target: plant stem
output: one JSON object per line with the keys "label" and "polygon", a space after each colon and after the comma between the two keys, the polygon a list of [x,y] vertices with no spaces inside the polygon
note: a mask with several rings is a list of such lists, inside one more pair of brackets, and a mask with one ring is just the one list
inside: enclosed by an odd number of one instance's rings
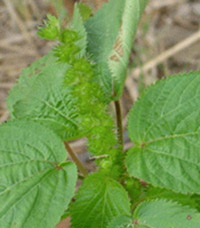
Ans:
{"label": "plant stem", "polygon": [[118,131],[118,139],[120,144],[121,144],[123,150],[123,129],[122,122],[122,118],[121,107],[119,99],[118,101],[114,101],[116,114],[117,125]]}
{"label": "plant stem", "polygon": [[80,170],[84,177],[88,175],[88,172],[82,163],[76,155],[70,146],[67,142],[64,142],[65,146],[71,157],[76,164],[79,170]]}

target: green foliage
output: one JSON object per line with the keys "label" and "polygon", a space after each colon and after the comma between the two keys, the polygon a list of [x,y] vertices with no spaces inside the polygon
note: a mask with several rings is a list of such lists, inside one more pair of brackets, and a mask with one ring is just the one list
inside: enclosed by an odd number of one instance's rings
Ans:
{"label": "green foliage", "polygon": [[[117,151],[114,147],[117,143],[115,134],[114,133],[114,125],[113,121],[107,112],[107,106],[102,89],[98,83],[95,75],[96,71],[95,69],[95,65],[90,62],[86,57],[80,57],[81,53],[78,58],[78,46],[76,43],[78,36],[73,35],[69,42],[69,38],[65,43],[66,38],[62,40],[63,44],[59,45],[55,50],[56,54],[55,54],[61,62],[65,62],[70,65],[70,66],[65,75],[65,86],[71,88],[71,96],[77,99],[75,105],[77,109],[77,113],[80,119],[80,124],[79,129],[88,137],[89,141],[90,152],[94,154],[111,154],[114,158]],[[70,49],[76,50],[75,52]],[[76,32],[72,31],[73,34]]]}
{"label": "green foliage", "polygon": [[113,179],[109,177],[99,173],[95,173],[87,177],[84,181],[77,194],[75,198],[75,202],[72,206],[71,211],[71,216],[72,228],[105,228],[108,224],[115,216],[126,215],[130,215],[130,206],[128,196],[126,192],[122,186],[118,182]]}
{"label": "green foliage", "polygon": [[49,129],[31,121],[22,121],[18,120],[9,122],[0,126],[0,175],[1,179],[0,188],[0,227],[8,228],[13,227],[19,228],[24,227],[36,228],[34,227],[42,228],[46,227],[50,228],[54,228],[59,221],[61,216],[68,205],[74,193],[76,180],[76,170],[75,165],[70,162],[66,162],[66,152],[61,140],[51,131]]}
{"label": "green foliage", "polygon": [[106,93],[109,97],[113,97],[117,99],[121,96],[123,88],[123,84],[126,76],[126,71],[129,59],[129,55],[131,50],[133,39],[134,38],[139,21],[141,15],[148,0],[117,0],[110,0],[106,5],[105,3],[102,9],[101,9],[91,18],[85,24],[88,35],[88,52],[90,53],[93,60],[98,63],[98,69],[101,82]]}
{"label": "green foliage", "polygon": [[178,228],[196,228],[200,226],[200,214],[196,210],[183,206],[171,201],[161,200],[156,200],[152,201],[147,201],[140,204],[136,209],[133,215],[133,220],[130,217],[124,216],[115,217],[109,225],[108,228],[163,228],[167,228],[171,227]]}
{"label": "green foliage", "polygon": [[199,146],[200,134],[199,128],[200,122],[199,114],[200,112],[200,72],[196,72],[183,75],[179,75],[163,80],[148,88],[144,94],[134,106],[129,117],[129,134],[135,146],[129,150],[126,162],[129,173],[133,176],[144,180],[156,186],[164,187],[182,193],[200,193],[199,182],[200,177],[199,168],[200,157],[199,154],[200,144]]}
{"label": "green foliage", "polygon": [[74,98],[70,94],[70,88],[65,88],[63,84],[65,74],[69,66],[57,62],[55,57],[51,53],[38,60],[30,67],[25,69],[22,74],[17,85],[12,89],[7,100],[8,107],[12,114],[13,118],[23,118],[30,119],[41,123],[55,131],[63,140],[67,140],[75,138],[80,137],[81,133],[78,131],[79,123],[76,110]]}
{"label": "green foliage", "polygon": [[199,200],[198,195],[192,195],[190,194],[186,195],[179,193],[173,192],[173,191],[162,188],[155,187],[144,182],[145,181],[140,181],[136,179],[131,178],[127,178],[125,181],[125,188],[129,194],[132,206],[133,211],[139,203],[144,201],[151,200],[159,198],[159,199],[163,199],[176,201],[182,205],[189,206],[192,208],[198,209],[199,211]]}
{"label": "green foliage", "polygon": [[120,217],[115,217],[109,224],[107,228],[134,228],[134,225],[130,223],[132,222],[130,217],[126,216],[118,216]]}
{"label": "green foliage", "polygon": [[55,40],[59,39],[61,27],[60,26],[59,20],[56,17],[49,14],[47,14],[47,20],[44,21],[44,25],[45,25],[44,27],[40,27],[38,28],[39,30],[38,35],[44,39],[51,40]]}
{"label": "green foliage", "polygon": [[[84,56],[86,52],[87,42],[87,35],[86,30],[84,26],[84,22],[86,15],[84,13],[84,5],[80,3],[79,4],[75,4],[74,12],[73,16],[72,25],[73,30],[77,32],[78,35],[79,33],[79,38],[80,38],[76,43],[76,45],[80,48],[79,57],[83,57]],[[82,8],[83,6],[83,10]],[[85,13],[87,13],[86,11]]]}
{"label": "green foliage", "polygon": [[89,6],[82,3],[79,3],[78,6],[80,13],[81,16],[83,21],[85,22],[86,21],[89,19],[92,13],[92,10]]}
{"label": "green foliage", "polygon": [[[195,228],[200,227],[200,216],[194,208],[199,210],[200,168],[199,142],[200,138],[200,72],[178,75],[159,82],[148,88],[134,106],[130,114],[128,127],[130,138],[135,144],[127,153],[123,152],[123,143],[116,137],[117,125],[119,126],[119,112],[116,124],[108,111],[111,99],[117,100],[121,96],[130,52],[138,23],[146,4],[147,0],[111,0],[91,18],[91,10],[81,3],[75,5],[73,18],[66,28],[62,21],[48,14],[44,27],[39,27],[39,34],[42,38],[56,41],[56,45],[51,52],[23,70],[17,84],[10,92],[7,102],[13,120],[0,126],[0,227],[6,228],[15,227],[21,228],[28,227],[33,228],[54,227],[59,221],[67,216],[71,216],[72,228],[172,228]],[[66,160],[66,152],[63,141],[68,141],[85,136],[88,140],[89,152],[97,156],[97,172],[86,177],[87,169],[84,173],[83,182],[69,208],[68,205],[73,195],[77,176],[75,165],[71,162]],[[67,143],[64,144],[81,172],[84,168]]]}
{"label": "green foliage", "polygon": [[163,199],[176,201],[180,204],[182,205],[189,206],[192,208],[198,208],[199,203],[195,200],[193,196],[189,194],[187,195],[182,194],[178,193],[176,193],[172,191],[165,189],[158,188],[151,186],[147,186],[145,190],[145,195],[144,200],[151,200],[159,198],[159,199]]}
{"label": "green foliage", "polygon": [[117,142],[114,132],[114,126],[113,122],[111,118],[107,113],[106,105],[103,99],[104,97],[100,86],[95,80],[95,70],[93,65],[85,58],[80,58],[75,61],[71,67],[67,72],[65,80],[65,84],[72,87],[72,96],[77,98],[77,107],[81,120],[81,126],[86,133],[89,140],[90,152],[96,154],[100,154],[111,153],[113,149]]}
{"label": "green foliage", "polygon": [[61,44],[55,48],[54,52],[56,57],[58,57],[58,60],[63,63],[67,63],[65,62],[71,63],[75,60],[78,55],[80,50],[78,46],[73,43],[69,43],[68,45],[62,44]]}
{"label": "green foliage", "polygon": [[191,196],[192,200],[194,200],[196,204],[197,204],[195,208],[200,212],[200,195],[196,194],[194,194],[193,196],[192,194],[192,198]]}
{"label": "green foliage", "polygon": [[53,52],[39,60],[32,66],[24,71],[18,83],[10,93],[8,100],[8,106],[12,113],[13,117],[18,118],[26,118],[41,122],[58,133],[63,140],[69,140],[84,136],[88,137],[89,141],[90,152],[94,154],[109,154],[113,156],[106,159],[111,161],[106,164],[110,167],[115,160],[115,157],[118,150],[115,147],[117,143],[116,137],[114,131],[114,125],[113,121],[107,112],[107,105],[100,85],[97,83],[95,73],[95,65],[85,58],[77,57],[79,54],[79,49],[75,42],[80,38],[74,30],[67,30],[61,31],[61,43],[55,48]]}
{"label": "green foliage", "polygon": [[128,177],[127,176],[124,182],[124,184],[125,188],[129,195],[132,207],[133,209],[138,203],[139,202],[140,202],[144,200],[145,198],[145,193],[146,187],[144,186],[142,186],[141,182],[139,180]]}
{"label": "green foliage", "polygon": [[132,222],[139,225],[134,226],[140,228],[140,224],[146,226],[146,227],[159,228],[167,228],[171,227],[180,228],[195,228],[200,227],[200,215],[196,210],[188,208],[189,207],[182,206],[174,202],[162,200],[154,200],[156,201],[151,201],[142,203],[138,206],[134,213],[133,218],[134,216],[134,222]]}

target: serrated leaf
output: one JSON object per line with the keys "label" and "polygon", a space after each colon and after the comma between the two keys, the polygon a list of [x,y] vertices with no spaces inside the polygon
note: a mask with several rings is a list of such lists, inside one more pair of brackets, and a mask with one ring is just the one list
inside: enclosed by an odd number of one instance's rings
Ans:
{"label": "serrated leaf", "polygon": [[[7,104],[8,108],[11,113],[11,117],[14,109],[13,107],[15,104],[17,102],[24,97],[24,88],[29,87],[29,85],[31,85],[35,79],[34,75],[35,76],[43,72],[41,71],[47,68],[48,68],[48,63],[53,64],[55,60],[54,56],[52,54],[48,55],[47,55],[35,61],[28,67],[23,69],[21,74],[18,80],[18,83],[19,85],[13,87],[12,90],[9,91],[9,96],[7,99]],[[20,85],[23,92],[19,89]]]}
{"label": "serrated leaf", "polygon": [[79,3],[77,4],[76,2],[73,14],[72,26],[74,31],[76,31],[81,38],[76,43],[80,49],[80,57],[83,57],[85,55],[87,44],[87,35],[86,30],[84,26],[84,17],[81,13],[81,9],[83,8],[79,7],[84,4]]}
{"label": "serrated leaf", "polygon": [[154,85],[148,88],[144,94],[134,106],[129,117],[129,135],[135,144],[135,146],[129,150],[126,161],[128,170],[131,175],[144,180],[156,186],[164,187],[182,193],[200,193],[200,185],[199,181],[200,177],[200,153],[199,155],[200,146],[199,142],[200,138],[200,72],[181,75],[177,75],[158,82]]}
{"label": "serrated leaf", "polygon": [[130,205],[127,193],[121,185],[117,181],[102,174],[96,173],[95,174],[88,176],[84,181],[82,186],[81,186],[77,195],[75,198],[75,202],[72,206],[71,210],[72,226],[74,228],[105,228],[112,219],[117,216],[124,215],[130,215]]}
{"label": "serrated leaf", "polygon": [[193,197],[193,196],[188,194],[188,195],[177,193],[174,192],[170,190],[158,188],[152,186],[148,186],[145,191],[144,198],[144,200],[151,200],[159,198],[159,199],[163,199],[172,200],[177,202],[182,205],[189,206],[192,208],[197,208],[198,206],[198,204]]}
{"label": "serrated leaf", "polygon": [[144,94],[134,106],[129,117],[129,135],[135,144],[135,146],[129,150],[126,162],[129,173],[133,176],[144,180],[156,186],[164,187],[182,193],[200,193],[200,152],[199,154],[200,146],[199,142],[200,138],[200,72],[181,75],[177,75],[158,82],[146,90]]}
{"label": "serrated leaf", "polygon": [[47,128],[31,121],[26,121],[14,120],[0,126],[0,206],[0,227],[7,228],[15,227],[18,228],[26,227],[33,228],[42,228],[46,227],[50,228],[54,228],[67,207],[74,193],[77,176],[77,172],[74,164],[70,162],[66,162],[66,150],[60,138]]}
{"label": "serrated leaf", "polygon": [[55,40],[59,39],[61,27],[59,21],[55,16],[48,14],[47,15],[47,20],[44,21],[45,26],[44,27],[40,27],[38,28],[39,30],[38,34],[41,38],[49,40]]}
{"label": "serrated leaf", "polygon": [[153,228],[167,228],[171,227],[178,228],[196,228],[200,227],[200,214],[195,210],[185,206],[182,206],[174,202],[161,200],[155,200],[157,201],[142,202],[137,208],[134,213],[134,222],[132,222],[139,225],[135,227],[140,227],[140,225],[146,225],[146,227]]}
{"label": "serrated leaf", "polygon": [[129,217],[125,216],[121,216],[113,219],[113,221],[109,224],[108,228],[165,228],[196,228],[200,227],[200,215],[197,211],[192,209],[188,207],[182,206],[175,202],[162,200],[155,200],[153,201],[147,201],[142,203],[138,206],[134,212],[133,219]]}
{"label": "serrated leaf", "polygon": [[25,118],[33,120],[38,121],[48,127],[55,131],[61,138],[65,140],[80,136],[78,130],[78,124],[77,115],[74,103],[74,98],[70,94],[70,88],[66,88],[64,85],[64,80],[66,72],[68,68],[67,64],[58,63],[53,55],[50,54],[33,63],[30,67],[25,69],[22,74],[17,85],[12,89],[10,93],[7,101],[8,107],[12,114],[13,118]]}
{"label": "serrated leaf", "polygon": [[88,51],[93,59],[98,63],[99,70],[101,83],[102,83],[106,93],[110,96],[117,98],[122,94],[123,85],[126,75],[126,71],[133,40],[139,21],[141,15],[148,0],[110,0],[106,5],[105,3],[102,9],[101,9],[91,18],[85,24],[88,35]]}

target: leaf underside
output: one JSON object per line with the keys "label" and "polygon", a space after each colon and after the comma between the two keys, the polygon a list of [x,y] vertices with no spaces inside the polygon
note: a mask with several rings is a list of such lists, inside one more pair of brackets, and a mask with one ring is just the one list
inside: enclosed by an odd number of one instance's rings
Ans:
{"label": "leaf underside", "polygon": [[66,151],[61,140],[51,131],[45,127],[31,121],[25,121],[15,120],[2,125],[0,128],[0,203],[0,227],[5,228],[19,228],[23,227],[36,228],[42,228],[46,227],[50,228],[54,228],[59,221],[61,216],[67,207],[74,193],[77,173],[74,163],[66,162],[60,167],[60,163],[66,161]]}
{"label": "leaf underside", "polygon": [[72,226],[74,228],[105,228],[112,219],[116,216],[125,215],[129,215],[130,211],[130,206],[127,193],[119,183],[112,179],[103,175],[97,173],[87,177],[84,181],[83,185],[81,186],[77,195],[76,200],[71,210]]}
{"label": "leaf underside", "polygon": [[97,62],[100,75],[100,80],[107,95],[111,97],[112,95],[117,99],[122,93],[123,86],[126,75],[126,71],[132,46],[133,41],[139,21],[140,17],[144,10],[147,0],[110,0],[108,3],[104,4],[102,9],[101,9],[91,18],[85,23],[86,30],[88,35],[88,51],[94,61]]}
{"label": "leaf underside", "polygon": [[200,72],[174,76],[158,82],[154,85],[148,88],[144,94],[134,106],[130,113],[128,131],[129,129],[129,135],[135,146],[129,150],[126,162],[129,173],[133,176],[144,180],[154,185],[174,190],[174,191],[184,193],[200,193],[200,143]]}
{"label": "leaf underside", "polygon": [[80,132],[78,132],[78,120],[76,110],[74,103],[74,98],[70,94],[70,88],[66,88],[64,85],[64,79],[66,72],[68,68],[67,64],[58,63],[56,58],[51,53],[33,63],[29,68],[24,69],[18,83],[11,91],[7,100],[8,107],[11,112],[13,118],[25,118],[37,121],[52,129],[64,140],[75,138],[79,136]]}

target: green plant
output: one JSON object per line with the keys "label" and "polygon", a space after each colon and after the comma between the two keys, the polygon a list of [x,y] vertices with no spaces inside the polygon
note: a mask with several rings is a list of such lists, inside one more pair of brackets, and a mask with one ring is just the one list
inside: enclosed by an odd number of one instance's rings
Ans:
{"label": "green plant", "polygon": [[[128,127],[129,135],[134,145],[128,152],[123,150],[123,134],[119,100],[122,94],[131,47],[138,23],[147,1],[143,0],[111,0],[91,18],[88,6],[76,4],[72,21],[68,28],[64,27],[58,19],[48,14],[44,27],[39,28],[39,36],[49,40],[56,40],[58,44],[49,54],[38,60],[23,71],[16,86],[11,90],[7,102],[12,119],[0,126],[0,227],[5,228],[15,227],[20,228],[53,228],[63,217],[70,216],[73,228],[126,228],[130,227],[141,228],[184,228],[200,228],[200,222],[199,205],[200,181],[200,72],[175,75],[160,81],[146,89],[141,97],[134,105],[129,116]],[[98,171],[90,175],[67,142],[81,137],[88,137],[88,149],[91,154],[100,156],[96,161]],[[81,173],[79,177],[84,180],[72,201],[75,190],[77,175],[76,165]],[[116,105],[116,124],[107,110],[111,102]],[[68,161],[65,148],[69,152],[75,163]]]}

